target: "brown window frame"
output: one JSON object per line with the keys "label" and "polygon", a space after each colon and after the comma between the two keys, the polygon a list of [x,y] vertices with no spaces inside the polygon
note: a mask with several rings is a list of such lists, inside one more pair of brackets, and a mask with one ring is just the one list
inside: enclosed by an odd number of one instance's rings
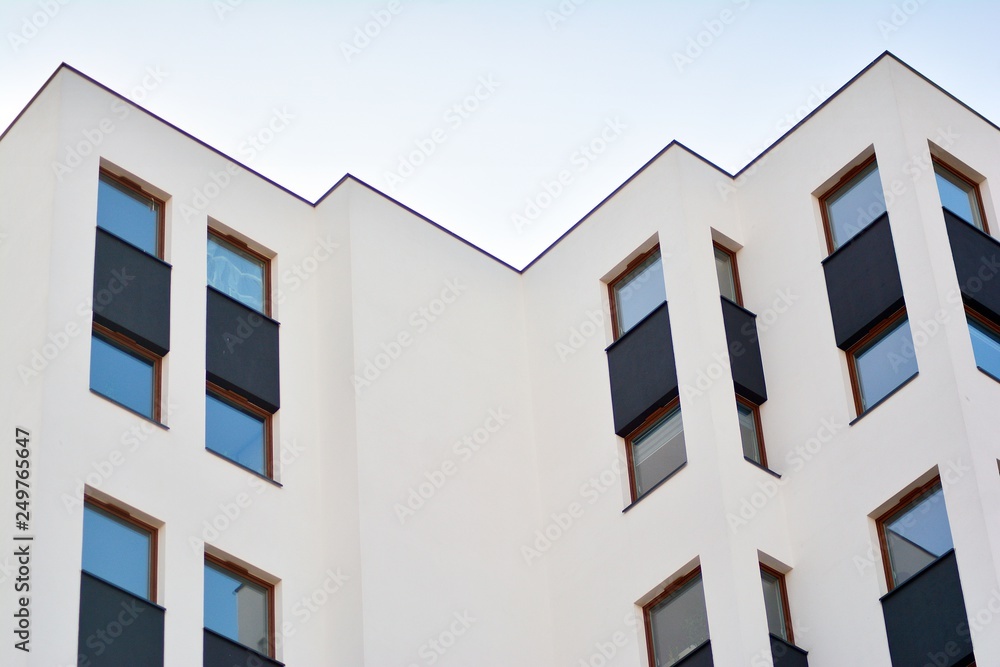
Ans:
{"label": "brown window frame", "polygon": [[766,452],[762,428],[759,406],[751,401],[736,393],[736,399],[737,403],[751,409],[755,423],[755,428],[761,460],[760,462],[754,462],[763,467],[768,468]]}
{"label": "brown window frame", "polygon": [[[223,402],[228,403],[237,409],[250,413],[264,421],[264,449],[265,475],[269,480],[274,480],[274,465],[272,427],[272,414],[263,409],[236,393],[206,380],[206,394],[214,394],[217,399]],[[247,468],[227,457],[212,450],[208,450],[237,465],[246,470]]]}
{"label": "brown window frame", "polygon": [[829,199],[836,194],[861,172],[868,168],[872,163],[877,163],[876,156],[873,154],[859,165],[849,170],[844,176],[839,179],[837,183],[825,192],[819,199],[825,237],[827,245],[828,255],[832,254],[837,249],[835,246],[829,217],[828,204]]}
{"label": "brown window frame", "polygon": [[125,348],[130,352],[153,363],[153,408],[152,415],[147,417],[123,405],[113,398],[97,392],[97,394],[144,418],[148,419],[161,424],[162,381],[162,367],[163,357],[149,350],[129,337],[94,321],[92,325],[92,334],[105,338],[120,346]]}
{"label": "brown window frame", "polygon": [[896,514],[919,497],[931,490],[936,486],[943,488],[940,476],[935,476],[931,480],[907,493],[893,506],[879,516],[876,520],[876,525],[882,557],[883,565],[888,591],[894,590],[897,586],[893,575],[885,529],[886,520]]}
{"label": "brown window frame", "polygon": [[88,494],[84,494],[84,505],[90,505],[125,522],[129,523],[150,534],[150,542],[149,567],[150,575],[149,587],[150,593],[149,602],[157,605],[158,567],[158,528],[135,516],[119,506],[95,498]]}
{"label": "brown window frame", "polygon": [[149,200],[158,205],[156,242],[157,246],[155,256],[159,259],[164,260],[165,234],[165,212],[166,202],[158,197],[145,190],[143,186],[128,178],[117,174],[102,167],[99,171],[99,178],[104,177],[115,182],[121,186],[133,191],[141,197]]}
{"label": "brown window frame", "polygon": [[641,496],[637,495],[633,453],[633,446],[634,440],[640,437],[654,425],[667,415],[680,410],[680,400],[678,396],[656,410],[631,432],[625,437],[625,444],[631,502],[634,503],[649,494],[654,488],[667,479],[662,480]]}
{"label": "brown window frame", "polygon": [[208,237],[214,237],[218,241],[233,246],[237,249],[250,255],[263,263],[263,301],[264,311],[262,314],[270,318],[272,307],[271,284],[271,259],[260,252],[252,248],[244,241],[232,235],[224,233],[210,227],[208,230]]}
{"label": "brown window frame", "polygon": [[905,306],[890,314],[856,343],[849,348],[846,352],[855,408],[856,416],[860,416],[876,404],[863,408],[861,388],[857,368],[857,353],[878,338],[902,319],[907,319],[908,315]]}
{"label": "brown window frame", "polygon": [[654,247],[647,251],[642,253],[630,262],[613,280],[609,281],[607,285],[609,293],[610,309],[614,340],[618,340],[623,334],[620,330],[618,318],[617,300],[615,293],[615,289],[618,284],[630,275],[631,272],[645,261],[652,255],[661,249],[658,243]]}
{"label": "brown window frame", "polygon": [[932,170],[937,167],[941,168],[957,179],[965,183],[971,187],[975,195],[978,211],[982,225],[982,231],[990,235],[990,230],[985,211],[980,185],[943,161],[935,157],[932,157]]}
{"label": "brown window frame", "polygon": [[784,574],[764,564],[759,562],[759,566],[762,573],[765,573],[775,578],[778,582],[778,586],[781,598],[783,616],[787,638],[783,639],[789,644],[794,644],[794,637],[787,591],[787,586]]}
{"label": "brown window frame", "polygon": [[[666,587],[663,591],[642,607],[643,616],[646,639],[648,664],[652,666],[656,664],[653,640],[652,623],[652,609],[664,600],[695,579],[702,576],[702,570],[700,564],[690,572],[680,577]],[[707,609],[707,600],[705,603]]]}
{"label": "brown window frame", "polygon": [[[743,298],[737,261],[736,252],[729,249],[717,242],[713,242],[713,246],[715,250],[719,250],[729,256],[733,277],[734,287],[736,299],[735,303],[743,308]],[[720,284],[720,297],[721,295],[721,286]]]}
{"label": "brown window frame", "polygon": [[276,643],[275,630],[276,626],[275,611],[275,585],[255,575],[245,568],[229,560],[206,552],[205,557],[206,563],[210,562],[217,567],[228,571],[265,589],[267,594],[268,622],[268,649],[267,656],[276,659]]}

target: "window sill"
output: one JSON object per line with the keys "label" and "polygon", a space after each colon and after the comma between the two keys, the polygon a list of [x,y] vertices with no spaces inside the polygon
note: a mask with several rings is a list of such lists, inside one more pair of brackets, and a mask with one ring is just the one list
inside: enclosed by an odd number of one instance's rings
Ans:
{"label": "window sill", "polygon": [[773,476],[778,479],[781,479],[781,474],[780,474],[764,465],[748,457],[744,456],[744,459],[755,467]]}
{"label": "window sill", "polygon": [[1000,382],[1000,377],[994,374],[980,366],[977,365],[977,369],[985,375],[989,377],[995,381]]}
{"label": "window sill", "polygon": [[207,447],[206,446],[205,451],[212,455],[253,475],[279,488],[283,488],[282,484],[274,479],[258,472],[226,456]]}
{"label": "window sill", "polygon": [[125,405],[124,404],[93,389],[89,389],[91,394],[109,402],[158,427],[166,431],[170,431],[168,426],[145,415]]}
{"label": "window sill", "polygon": [[919,371],[915,373],[878,401],[858,415],[855,419],[849,422],[848,426],[852,426],[877,408],[913,381],[919,375]]}
{"label": "window sill", "polygon": [[642,500],[650,495],[658,488],[674,476],[681,470],[686,467],[687,463],[686,461],[666,476],[651,487],[644,493],[638,497],[622,510],[623,514],[627,512]]}

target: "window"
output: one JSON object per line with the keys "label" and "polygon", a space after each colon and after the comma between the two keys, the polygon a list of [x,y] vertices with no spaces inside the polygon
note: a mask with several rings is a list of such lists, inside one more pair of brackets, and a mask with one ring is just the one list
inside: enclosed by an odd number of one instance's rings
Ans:
{"label": "window", "polygon": [[154,528],[133,519],[115,508],[87,499],[84,506],[82,570],[117,586],[140,598],[153,602],[155,597],[155,570],[156,532]]}
{"label": "window", "polygon": [[793,639],[787,596],[784,577],[781,573],[761,564],[760,569],[769,633],[792,645]]}
{"label": "window", "polygon": [[204,616],[205,628],[231,640],[273,658],[273,587],[246,572],[237,572],[232,566],[210,556],[206,556],[204,575]]}
{"label": "window", "polygon": [[833,252],[887,211],[877,165],[873,157],[858,168],[849,172],[840,185],[822,198],[822,209],[829,251]]}
{"label": "window", "polygon": [[967,309],[967,319],[976,363],[978,367],[996,379],[1000,380],[1000,330],[991,322]]}
{"label": "window", "polygon": [[878,520],[878,526],[888,584],[891,589],[903,583],[953,548],[951,533],[940,480],[936,479],[927,485],[907,495],[897,507]]}
{"label": "window", "polygon": [[660,251],[658,247],[642,255],[630,264],[624,273],[609,284],[613,320],[616,339],[623,335],[666,300]]}
{"label": "window", "polygon": [[659,667],[669,667],[675,664],[709,640],[709,632],[702,580],[700,569],[668,588],[668,589],[644,608],[644,612],[650,664]]}
{"label": "window", "polygon": [[632,498],[633,502],[644,495],[683,466],[686,462],[686,453],[682,421],[679,401],[675,399],[667,406],[656,413],[626,439],[627,458],[629,463]]}
{"label": "window", "polygon": [[717,274],[721,295],[735,303],[742,306],[742,302],[735,253],[716,243],[714,247],[715,259]]}
{"label": "window", "polygon": [[90,375],[90,388],[97,393],[143,416],[155,421],[159,421],[159,389],[160,359],[124,336],[113,332],[95,323],[92,336]]}
{"label": "window", "polygon": [[212,287],[252,309],[265,315],[269,314],[268,301],[267,296],[269,292],[268,277],[268,259],[252,251],[245,245],[230,237],[225,238],[210,232],[208,239],[207,259],[208,265],[208,284]]}
{"label": "window", "polygon": [[872,407],[918,373],[918,367],[908,321],[904,313],[889,319],[870,333],[848,352],[856,405],[859,415]]}
{"label": "window", "polygon": [[162,257],[163,205],[161,201],[142,192],[140,187],[112,174],[102,171],[100,175],[98,195],[98,216],[97,223],[99,227],[153,256]]}
{"label": "window", "polygon": [[943,207],[974,226],[983,231],[987,231],[985,224],[985,217],[978,186],[973,182],[935,159],[934,164],[934,171],[941,201]]}
{"label": "window", "polygon": [[760,423],[759,410],[757,406],[737,396],[737,409],[744,455],[748,459],[763,467],[767,467],[766,458],[763,445],[763,440]]}
{"label": "window", "polygon": [[244,399],[210,384],[206,396],[206,448],[242,466],[267,477],[271,477],[270,416]]}

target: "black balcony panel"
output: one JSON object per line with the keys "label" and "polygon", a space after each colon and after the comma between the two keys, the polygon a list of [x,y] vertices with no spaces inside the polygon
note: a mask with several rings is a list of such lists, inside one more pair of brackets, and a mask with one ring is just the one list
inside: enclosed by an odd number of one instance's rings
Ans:
{"label": "black balcony panel", "polygon": [[766,389],[755,320],[756,315],[721,296],[725,331],[729,350],[730,362],[735,389],[738,394],[758,405],[764,403],[767,399]]}
{"label": "black balcony panel", "polygon": [[929,663],[941,667],[965,667],[975,660],[955,555],[953,549],[926,568],[885,595],[881,600],[886,627],[892,667],[910,667]]}
{"label": "black balcony panel", "polygon": [[678,388],[667,303],[665,302],[650,313],[647,317],[607,348],[615,431],[620,436],[624,437],[638,426],[651,414],[677,396]]}
{"label": "black balcony panel", "polygon": [[83,571],[81,579],[78,649],[79,664],[91,667],[162,667],[164,663],[164,609]]}
{"label": "black balcony panel", "polygon": [[884,214],[823,261],[828,294],[837,346],[845,351],[885,318],[903,306],[903,294],[889,222],[888,214]]}
{"label": "black balcony panel", "polygon": [[959,284],[964,299],[975,308],[996,321],[1000,319],[1000,242],[956,216],[948,210],[944,208],[944,216]]}
{"label": "black balcony panel", "polygon": [[787,642],[772,634],[770,637],[770,645],[774,667],[808,667],[807,652],[796,646]]}
{"label": "black balcony panel", "polygon": [[277,661],[247,647],[237,643],[210,630],[204,629],[203,658],[203,667],[283,667],[283,663]]}
{"label": "black balcony panel", "polygon": [[94,320],[99,324],[129,336],[153,352],[164,356],[170,349],[170,299],[171,267],[163,261],[144,252],[98,227],[96,241],[93,298]]}
{"label": "black balcony panel", "polygon": [[280,404],[278,323],[209,286],[207,304],[207,374],[209,380],[244,397],[251,402],[272,413],[278,410]]}
{"label": "black balcony panel", "polygon": [[672,667],[714,667],[714,664],[712,655],[710,641],[707,641],[680,660],[674,663]]}

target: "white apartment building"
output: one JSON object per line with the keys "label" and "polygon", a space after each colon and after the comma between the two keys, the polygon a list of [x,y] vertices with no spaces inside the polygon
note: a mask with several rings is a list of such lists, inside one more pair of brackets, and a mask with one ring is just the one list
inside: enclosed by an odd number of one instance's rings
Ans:
{"label": "white apartment building", "polygon": [[0,139],[0,277],[6,314],[0,357],[5,439],[0,456],[9,509],[0,526],[0,616],[6,619],[0,664],[33,666],[546,667],[761,667],[950,667],[1000,665],[1000,278],[1000,222],[990,185],[1000,181],[1000,129],[889,54],[883,55],[734,178],[678,143],[664,149],[521,272],[349,175],[316,202],[306,201],[66,65],[59,68]]}

